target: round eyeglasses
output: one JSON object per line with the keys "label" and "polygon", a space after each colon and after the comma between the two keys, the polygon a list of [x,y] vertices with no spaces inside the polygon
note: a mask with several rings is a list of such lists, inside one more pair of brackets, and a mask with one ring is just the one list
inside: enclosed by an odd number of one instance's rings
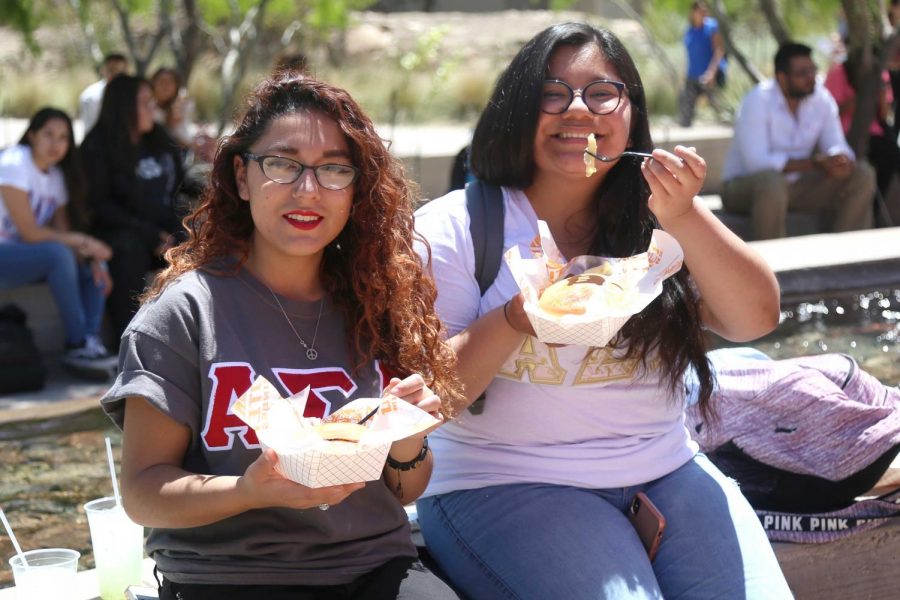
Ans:
{"label": "round eyeglasses", "polygon": [[326,164],[315,166],[309,166],[292,159],[275,155],[259,155],[251,153],[245,153],[244,158],[258,163],[264,175],[272,181],[281,184],[291,184],[298,180],[307,169],[312,169],[316,180],[321,187],[331,190],[342,190],[353,184],[359,174],[358,169],[353,166],[341,164]]}
{"label": "round eyeglasses", "polygon": [[584,88],[574,89],[563,81],[557,80],[544,80],[540,100],[540,111],[550,114],[562,114],[567,110],[576,96],[580,97],[591,112],[598,115],[603,115],[611,113],[618,107],[626,85],[621,82],[606,80],[597,80],[589,83]]}

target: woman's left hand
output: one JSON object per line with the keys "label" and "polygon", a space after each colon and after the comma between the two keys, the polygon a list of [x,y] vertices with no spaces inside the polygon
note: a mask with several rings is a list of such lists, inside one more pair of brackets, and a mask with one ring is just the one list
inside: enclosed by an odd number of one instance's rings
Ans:
{"label": "woman's left hand", "polygon": [[699,192],[705,179],[707,167],[704,159],[697,154],[695,149],[677,145],[673,153],[660,149],[653,150],[653,159],[646,159],[640,167],[651,190],[649,201],[649,207],[664,228],[669,223],[693,209],[694,198]]}
{"label": "woman's left hand", "polygon": [[413,374],[404,379],[392,378],[384,391],[384,395],[390,394],[415,406],[428,413],[440,422],[413,437],[422,438],[443,424],[443,416],[441,412],[442,401],[425,383],[421,375]]}
{"label": "woman's left hand", "polygon": [[101,289],[104,297],[108,297],[112,290],[113,284],[106,262],[98,260],[92,260],[90,263],[93,279],[95,286]]}

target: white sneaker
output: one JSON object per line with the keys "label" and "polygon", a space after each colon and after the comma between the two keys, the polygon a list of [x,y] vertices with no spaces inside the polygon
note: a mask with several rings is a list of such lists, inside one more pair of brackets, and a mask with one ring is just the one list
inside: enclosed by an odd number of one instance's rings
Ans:
{"label": "white sneaker", "polygon": [[83,346],[67,350],[61,360],[63,364],[76,370],[97,371],[109,374],[115,371],[118,362],[117,357],[113,356],[95,336],[89,336]]}

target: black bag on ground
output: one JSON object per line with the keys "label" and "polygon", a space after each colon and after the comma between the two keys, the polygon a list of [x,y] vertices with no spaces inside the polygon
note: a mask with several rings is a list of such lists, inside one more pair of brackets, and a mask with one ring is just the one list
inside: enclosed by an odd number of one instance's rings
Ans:
{"label": "black bag on ground", "polygon": [[33,334],[26,324],[26,313],[16,304],[8,304],[0,308],[0,393],[5,394],[38,390],[44,387],[47,375],[40,353],[35,344]]}
{"label": "black bag on ground", "polygon": [[894,446],[869,465],[842,480],[834,481],[819,477],[795,473],[769,465],[754,459],[745,453],[733,443],[730,442],[707,454],[709,458],[723,473],[739,482],[741,491],[755,509],[796,513],[826,512],[839,510],[850,506],[857,502],[857,498],[872,489],[878,482],[900,452],[900,445]]}

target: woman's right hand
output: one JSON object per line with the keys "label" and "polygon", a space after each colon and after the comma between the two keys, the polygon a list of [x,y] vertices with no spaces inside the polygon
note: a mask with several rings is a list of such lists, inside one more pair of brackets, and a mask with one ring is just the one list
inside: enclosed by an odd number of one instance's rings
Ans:
{"label": "woman's right hand", "polygon": [[269,448],[262,452],[258,459],[252,463],[238,480],[237,486],[252,508],[285,507],[297,509],[311,509],[323,504],[332,506],[344,501],[350,494],[365,487],[365,482],[315,488],[308,487],[294,482],[286,478],[275,469],[279,458],[273,449]]}

